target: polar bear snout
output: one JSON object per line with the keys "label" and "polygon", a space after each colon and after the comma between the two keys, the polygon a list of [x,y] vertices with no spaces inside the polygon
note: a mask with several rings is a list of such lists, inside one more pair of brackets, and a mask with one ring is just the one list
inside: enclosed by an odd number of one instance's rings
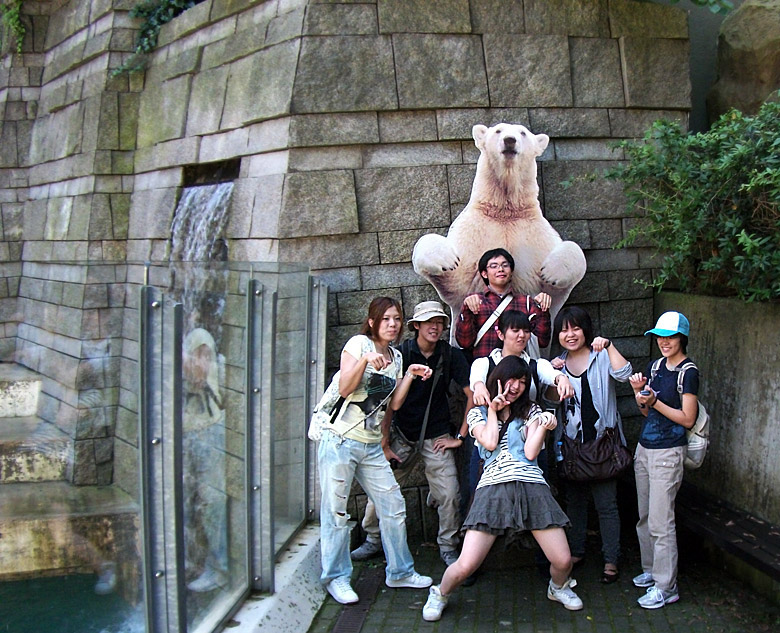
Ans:
{"label": "polar bear snout", "polygon": [[513,136],[506,136],[502,139],[504,148],[502,152],[505,156],[509,155],[513,156],[517,154],[517,151],[516,147],[517,143],[517,139]]}

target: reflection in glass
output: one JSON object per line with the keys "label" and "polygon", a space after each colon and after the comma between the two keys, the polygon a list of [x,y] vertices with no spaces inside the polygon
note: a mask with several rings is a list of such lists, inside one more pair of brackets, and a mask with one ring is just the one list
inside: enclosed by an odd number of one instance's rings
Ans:
{"label": "reflection in glass", "polygon": [[[141,577],[137,491],[138,462],[135,453],[122,450],[135,440],[137,420],[133,397],[137,389],[135,372],[121,372],[123,308],[126,291],[126,264],[23,263],[14,312],[5,312],[0,386],[0,630],[21,633],[46,631],[90,633],[141,633],[145,630]],[[121,401],[121,390],[129,397]]]}
{"label": "reflection in glass", "polygon": [[212,591],[226,584],[228,568],[227,561],[226,511],[227,499],[225,488],[225,415],[220,386],[220,366],[224,368],[224,359],[218,355],[213,337],[204,328],[195,328],[185,338],[183,348],[184,407],[183,414],[183,477],[185,532],[185,554],[187,577],[196,576],[186,584],[190,591],[199,592]]}

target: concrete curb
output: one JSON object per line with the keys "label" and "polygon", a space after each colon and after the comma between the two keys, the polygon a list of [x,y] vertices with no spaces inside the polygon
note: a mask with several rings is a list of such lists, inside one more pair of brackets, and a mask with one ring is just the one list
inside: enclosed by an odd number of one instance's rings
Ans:
{"label": "concrete curb", "polygon": [[307,631],[325,599],[326,594],[319,580],[321,569],[319,526],[308,526],[297,535],[292,545],[283,553],[282,558],[275,570],[275,593],[271,595],[250,596],[233,618],[238,625],[229,629],[236,633],[255,633],[259,630],[270,631],[277,633],[297,633]]}

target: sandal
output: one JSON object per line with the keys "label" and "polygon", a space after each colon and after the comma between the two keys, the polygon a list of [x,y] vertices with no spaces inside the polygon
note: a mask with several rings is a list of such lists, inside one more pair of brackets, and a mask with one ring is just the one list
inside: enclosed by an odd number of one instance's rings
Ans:
{"label": "sandal", "polygon": [[619,576],[619,570],[614,566],[605,567],[601,575],[600,582],[603,584],[610,584],[614,583],[618,580]]}

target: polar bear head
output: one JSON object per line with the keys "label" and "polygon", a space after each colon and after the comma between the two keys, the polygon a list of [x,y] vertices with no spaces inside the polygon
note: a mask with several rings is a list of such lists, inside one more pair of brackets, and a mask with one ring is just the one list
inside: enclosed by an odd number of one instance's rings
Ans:
{"label": "polar bear head", "polygon": [[511,168],[516,163],[534,160],[544,152],[549,142],[549,137],[545,134],[533,134],[524,126],[517,124],[500,123],[489,128],[480,124],[473,126],[472,133],[475,144],[487,161],[503,164],[505,168]]}

